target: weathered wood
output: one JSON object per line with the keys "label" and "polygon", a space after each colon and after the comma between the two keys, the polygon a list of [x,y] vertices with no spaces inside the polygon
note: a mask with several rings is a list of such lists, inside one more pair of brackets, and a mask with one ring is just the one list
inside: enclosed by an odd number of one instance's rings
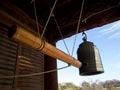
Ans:
{"label": "weathered wood", "polygon": [[0,68],[0,74],[3,75],[13,75],[15,73],[11,71],[13,70],[9,70],[1,68]]}
{"label": "weathered wood", "polygon": [[13,83],[13,78],[5,78],[1,76],[5,76],[13,76],[15,73],[15,67],[16,61],[17,55],[16,57],[17,49],[18,44],[13,41],[12,41],[9,39],[7,33],[8,35],[8,30],[3,27],[0,25],[0,77],[1,77],[0,80],[0,90],[13,90],[13,85],[14,81]]}
{"label": "weathered wood", "polygon": [[[19,59],[18,68],[19,66],[19,72],[18,70],[19,75],[23,75],[37,73],[44,72],[44,67],[43,69],[44,61],[43,54],[42,54],[39,52],[28,47],[21,44],[22,45],[21,48],[21,53],[18,55]],[[17,80],[17,84],[18,82],[17,87],[17,88],[25,90],[27,89],[28,90],[28,89],[31,90],[43,90],[44,79],[44,75],[40,75],[36,76],[22,77],[18,77]],[[33,58],[35,57],[36,59]],[[32,54],[32,58],[31,56]]]}
{"label": "weathered wood", "polygon": [[[0,19],[3,23],[4,22],[9,26],[15,24],[17,24],[24,27],[28,29],[32,32],[36,32],[37,28],[36,30],[36,23],[34,19],[30,19],[32,18],[26,13],[22,10],[12,3],[10,2],[12,1],[6,0],[2,0],[4,1],[0,1]],[[43,29],[43,27],[40,23],[39,25],[40,31],[44,30]],[[34,29],[34,31],[33,31],[29,29]]]}
{"label": "weathered wood", "polygon": [[[26,46],[22,45],[22,49],[21,50],[19,49],[18,51],[18,48],[19,44],[9,38],[8,37],[8,28],[4,27],[5,26],[0,25],[0,63],[0,76],[14,76],[32,73],[40,72],[44,72],[44,55],[41,53]],[[44,75],[39,75],[41,76],[36,76],[26,77],[20,78],[16,77],[8,79],[5,78],[1,79],[0,77],[0,90],[19,90],[17,89],[24,90],[44,90]],[[0,23],[3,23],[7,25],[8,27],[16,23],[25,27],[31,28],[32,27],[36,32],[36,26],[35,22],[31,19],[27,19],[31,17],[27,17],[19,12],[19,9],[15,8],[17,7],[7,6],[9,5],[8,2],[5,2],[5,3],[1,5],[1,0],[0,3]],[[29,58],[29,60],[19,58],[19,56],[23,56]],[[26,61],[31,63],[31,66],[36,68],[31,68],[29,63],[26,63]],[[20,64],[24,64],[25,66],[26,67],[22,66],[22,68]],[[15,14],[14,10],[17,11]],[[19,17],[18,13],[21,16]],[[10,9],[9,11],[9,7],[11,7]],[[32,32],[35,32],[33,31],[29,30]],[[25,17],[24,19],[21,18]],[[20,80],[22,79],[23,81]],[[18,56],[18,60],[17,58]],[[2,7],[4,8],[1,8]],[[24,17],[21,17],[22,16]],[[16,18],[17,17],[19,18]],[[22,52],[19,52],[20,51]],[[22,83],[23,82],[25,83]]]}
{"label": "weathered wood", "polygon": [[[19,42],[23,43],[35,49],[40,51],[41,52],[50,56],[58,59],[69,64],[74,66],[78,68],[80,68],[82,64],[80,63],[82,62],[80,62],[74,58],[70,56],[62,51],[56,48],[52,45],[36,36],[32,34],[23,28],[18,26],[13,26],[9,31],[9,37],[10,37],[15,40]],[[40,49],[42,50],[39,50]]]}

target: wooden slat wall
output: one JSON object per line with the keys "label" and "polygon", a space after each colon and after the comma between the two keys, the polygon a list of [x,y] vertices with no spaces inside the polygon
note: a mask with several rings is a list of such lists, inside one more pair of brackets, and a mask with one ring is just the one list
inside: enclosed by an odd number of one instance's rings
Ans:
{"label": "wooden slat wall", "polygon": [[[8,30],[4,28],[4,27],[0,25],[0,76],[4,76],[7,75],[12,76],[17,75],[30,74],[34,73],[43,72],[44,70],[44,55],[39,52],[28,47],[24,45],[19,44],[15,42],[8,38],[7,34],[8,32]],[[0,90],[44,90],[44,75],[37,75],[39,76],[34,76],[14,78],[0,78]]]}
{"label": "wooden slat wall", "polygon": [[[19,64],[19,75],[30,74],[43,72],[44,70],[43,64],[44,65],[43,59],[44,59],[42,54],[37,51],[24,46],[22,46],[21,49],[21,55],[19,55],[19,61],[20,59]],[[18,78],[17,83],[18,83],[17,87],[18,85],[18,89],[23,90],[44,90],[43,83],[44,85],[44,75],[39,75],[37,76],[30,76]]]}
{"label": "wooden slat wall", "polygon": [[[16,61],[17,57],[17,52],[18,44],[12,41],[8,38],[7,33],[8,32],[7,29],[6,29],[2,27],[0,27],[0,76],[6,76],[4,75],[9,76],[7,75],[12,76],[15,74]],[[0,90],[12,90],[13,88],[14,78],[0,78]]]}

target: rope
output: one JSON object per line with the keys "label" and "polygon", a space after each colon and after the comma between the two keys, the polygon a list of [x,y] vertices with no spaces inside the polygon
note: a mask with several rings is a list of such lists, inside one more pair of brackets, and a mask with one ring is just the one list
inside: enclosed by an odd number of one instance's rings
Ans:
{"label": "rope", "polygon": [[55,69],[48,71],[36,73],[28,74],[23,75],[19,75],[7,76],[0,76],[0,80],[2,78],[18,78],[25,77],[36,76],[45,74],[55,72],[59,70],[61,70],[69,67],[71,67],[67,65],[67,66],[62,67],[57,69]]}
{"label": "rope", "polygon": [[39,38],[40,36],[40,32],[38,20],[37,11],[36,7],[35,0],[32,0],[31,3],[33,3],[34,11],[36,22],[37,29],[38,33]]}
{"label": "rope", "polygon": [[47,26],[52,15],[54,9],[57,2],[57,0],[55,0],[54,4],[52,8],[48,18],[44,28],[43,31],[42,36],[41,34],[41,39],[42,39],[45,32]]}
{"label": "rope", "polygon": [[67,45],[62,34],[61,29],[60,31],[60,26],[59,26],[57,21],[54,15],[53,16],[54,20],[56,24],[61,37],[62,37],[63,42],[69,55],[70,55],[70,53],[68,49]]}
{"label": "rope", "polygon": [[[40,37],[40,32],[38,19],[36,6],[35,0],[33,0],[29,3],[33,3],[34,12],[35,16],[36,25],[38,34],[39,39]],[[45,40],[42,40],[40,47],[37,49],[40,51],[44,48],[45,44]],[[35,38],[33,45],[33,47],[35,43],[37,39],[38,38]]]}
{"label": "rope", "polygon": [[83,10],[84,2],[86,0],[83,0],[82,3],[81,9],[79,17],[78,24],[77,26],[75,38],[72,51],[71,56],[73,55],[74,50],[76,42],[77,36],[79,30],[81,19]]}
{"label": "rope", "polygon": [[[53,72],[64,69],[70,67],[70,65],[68,65],[57,69],[55,69],[48,71],[36,73],[29,74],[21,75],[5,76],[0,76],[0,80],[2,78],[14,78],[27,77],[39,75],[43,75],[44,74]],[[57,2],[57,0],[56,0],[52,8],[49,16],[45,26],[43,32],[41,36],[41,40],[42,39],[45,32],[47,26],[52,15],[54,9]],[[37,28],[39,36],[40,37],[39,29],[39,25],[38,20],[37,13],[36,9],[35,0],[32,0],[31,3],[33,3],[34,7],[35,16]]]}
{"label": "rope", "polygon": [[[36,9],[37,11],[36,7],[35,0],[33,0],[29,3],[33,3],[35,16],[37,29],[39,38],[41,38],[41,41],[43,38],[43,36],[45,32],[47,26],[52,15],[54,9],[57,2],[57,0],[55,1],[50,13],[50,14],[47,21],[43,31],[41,35],[41,37],[40,36],[40,32],[38,20],[37,13]],[[39,49],[37,50],[42,50],[43,49],[45,45],[44,44],[46,43],[42,43]],[[45,42],[44,39],[43,42]],[[35,41],[36,41],[36,40],[35,39]]]}

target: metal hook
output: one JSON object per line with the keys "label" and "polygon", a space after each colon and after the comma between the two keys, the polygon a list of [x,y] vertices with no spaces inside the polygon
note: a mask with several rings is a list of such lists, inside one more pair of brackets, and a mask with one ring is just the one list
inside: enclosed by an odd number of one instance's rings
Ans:
{"label": "metal hook", "polygon": [[82,36],[84,35],[84,37],[82,38],[84,42],[87,41],[87,36],[85,32],[84,33],[83,31]]}

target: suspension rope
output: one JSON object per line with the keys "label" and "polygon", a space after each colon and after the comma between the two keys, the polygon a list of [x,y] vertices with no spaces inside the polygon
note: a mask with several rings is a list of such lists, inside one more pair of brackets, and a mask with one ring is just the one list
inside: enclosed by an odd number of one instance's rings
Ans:
{"label": "suspension rope", "polygon": [[[36,24],[38,37],[41,38],[40,35],[39,22],[38,21],[37,10],[35,0],[32,0],[30,3],[32,4],[33,2],[33,5],[35,17]],[[43,49],[45,45],[45,40],[43,39],[39,48],[38,49],[39,51]],[[34,46],[37,39],[36,37],[33,44],[33,46]]]}
{"label": "suspension rope", "polygon": [[35,0],[32,0],[31,3],[33,3],[34,11],[36,24],[38,35],[40,39],[40,32],[38,20],[37,12]]}
{"label": "suspension rope", "polygon": [[43,37],[48,24],[51,17],[54,9],[57,2],[57,0],[55,0],[55,1],[50,13],[46,23],[41,36],[41,40]]}
{"label": "suspension rope", "polygon": [[77,36],[79,30],[81,19],[83,10],[84,2],[86,0],[83,0],[82,3],[81,10],[80,11],[78,23],[76,31],[75,39],[73,44],[73,48],[72,51],[71,56],[73,56],[73,54],[76,42]]}
{"label": "suspension rope", "polygon": [[70,56],[70,53],[68,49],[67,45],[62,34],[60,27],[58,24],[58,23],[54,15],[53,13],[53,17],[58,29],[60,35],[62,39],[67,51]]}
{"label": "suspension rope", "polygon": [[[39,49],[37,50],[42,50],[44,48],[45,44],[44,42],[45,42],[43,38],[46,28],[52,15],[54,9],[57,2],[57,0],[55,1],[50,13],[44,28],[42,33],[40,37],[40,32],[38,19],[36,5],[35,0],[31,0],[30,4],[31,3],[33,3],[34,9],[35,18],[36,22],[37,30],[39,38],[41,38],[42,41],[43,39],[43,41]],[[35,41],[36,41],[36,40],[35,39]],[[34,44],[33,43],[33,45],[34,45]]]}
{"label": "suspension rope", "polygon": [[[60,68],[47,71],[43,72],[35,73],[22,75],[18,75],[8,76],[0,76],[0,78],[13,78],[18,77],[16,78],[23,77],[28,77],[32,76],[41,75],[48,73],[55,72],[59,70],[60,70],[70,67],[70,65],[68,65]],[[45,26],[43,32],[41,36],[41,40],[42,39],[45,32],[47,26],[52,15],[54,9],[57,2],[57,0],[56,0],[52,8],[49,16]],[[36,22],[36,24],[38,32],[39,37],[40,37],[39,28],[39,26],[37,14],[35,2],[35,0],[32,0],[31,3],[33,3],[34,7],[35,16]]]}
{"label": "suspension rope", "polygon": [[55,72],[59,70],[61,70],[69,67],[71,67],[67,65],[67,66],[62,67],[57,69],[55,69],[48,71],[36,73],[29,74],[19,75],[7,76],[0,76],[0,80],[2,78],[18,78],[25,77],[36,76],[45,74]]}

